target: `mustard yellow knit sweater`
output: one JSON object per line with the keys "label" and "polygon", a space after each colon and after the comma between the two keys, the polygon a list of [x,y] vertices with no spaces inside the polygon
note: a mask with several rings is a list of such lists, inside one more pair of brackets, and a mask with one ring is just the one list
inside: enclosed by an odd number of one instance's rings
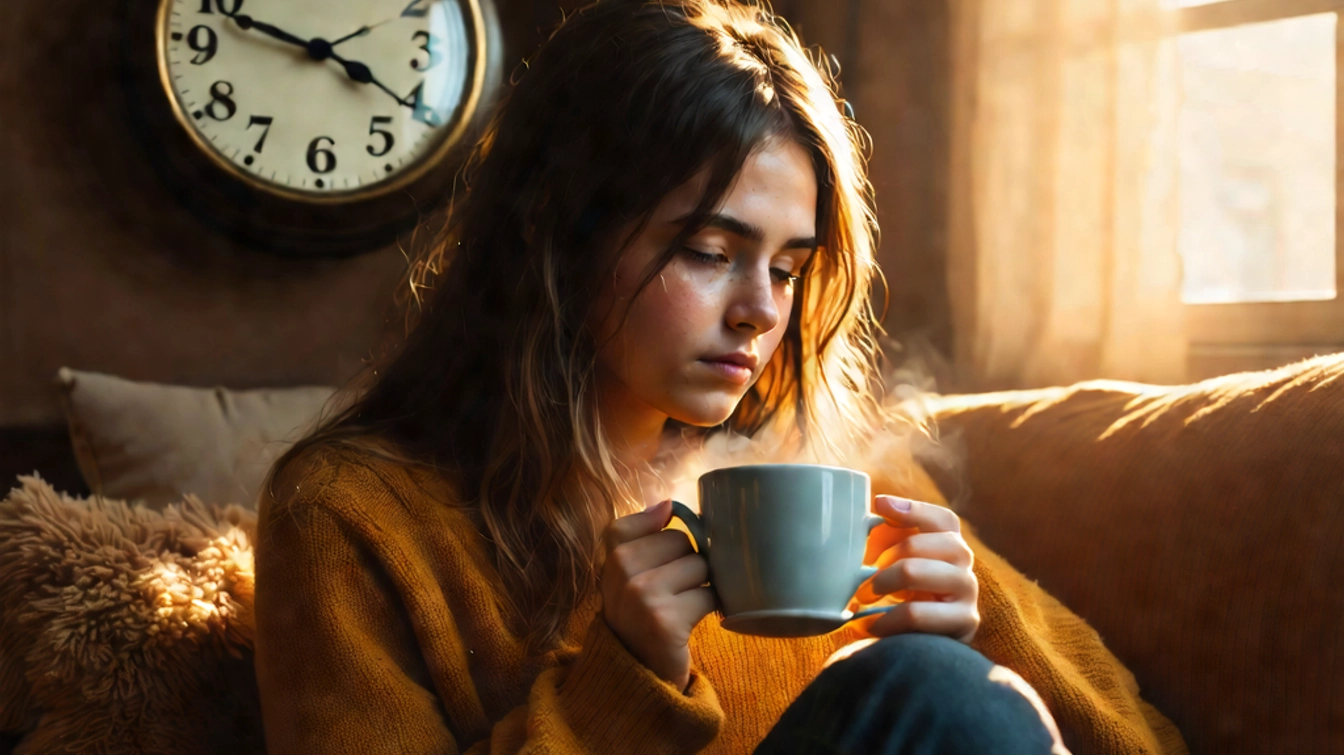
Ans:
{"label": "mustard yellow knit sweater", "polygon": [[[723,631],[711,615],[692,634],[692,678],[684,694],[643,667],[605,626],[596,599],[572,616],[567,641],[541,657],[527,657],[518,627],[497,609],[500,584],[485,542],[443,478],[427,470],[397,465],[351,451],[311,451],[279,473],[259,510],[256,588],[256,666],[270,755],[474,753],[750,753],[833,652],[862,637],[852,628],[815,638],[770,640]],[[1140,698],[1136,683],[1088,625],[990,551],[964,526],[963,533],[976,555],[982,622],[972,646],[991,660],[1016,671],[1039,691],[1075,755],[1187,752],[1172,723]],[[874,493],[896,493],[943,503],[935,488],[893,491],[874,475]]]}

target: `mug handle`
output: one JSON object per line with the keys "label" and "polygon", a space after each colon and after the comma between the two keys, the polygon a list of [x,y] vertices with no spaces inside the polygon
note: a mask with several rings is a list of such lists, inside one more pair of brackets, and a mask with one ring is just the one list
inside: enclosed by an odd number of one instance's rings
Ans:
{"label": "mug handle", "polygon": [[[866,617],[886,613],[897,606],[880,606],[865,609],[854,613],[848,620],[851,621]],[[859,577],[853,590],[857,591],[860,585],[879,571],[878,567],[868,566],[861,566]],[[864,522],[868,534],[879,525],[885,522],[885,518],[870,514],[865,516]]]}
{"label": "mug handle", "polygon": [[672,507],[672,516],[682,521],[689,530],[697,552],[703,557],[708,558],[708,539],[705,532],[703,522],[699,516],[687,506],[674,500],[670,503]]}

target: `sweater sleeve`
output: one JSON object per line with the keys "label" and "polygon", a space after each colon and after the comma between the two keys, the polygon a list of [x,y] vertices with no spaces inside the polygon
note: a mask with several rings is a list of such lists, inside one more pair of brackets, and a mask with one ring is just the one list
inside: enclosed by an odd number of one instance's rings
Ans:
{"label": "sweater sleeve", "polygon": [[981,623],[971,646],[995,663],[1012,669],[1037,691],[1059,725],[1065,745],[1074,753],[1129,755],[1187,755],[1188,749],[1174,724],[1140,697],[1136,679],[1104,645],[1096,630],[983,544],[964,521],[962,533],[975,555],[974,572],[980,584]]}
{"label": "sweater sleeve", "polygon": [[341,753],[558,753],[692,753],[704,748],[717,734],[723,714],[711,686],[696,672],[684,694],[659,678],[631,656],[598,615],[591,624],[583,647],[569,664],[547,670],[535,680],[526,703],[484,729],[490,733],[483,741],[461,741],[460,722],[483,716],[476,689],[454,691],[455,701],[470,700],[470,711],[449,710],[436,692],[435,677],[471,681],[469,668],[438,668],[432,677],[415,633],[411,612],[400,599],[388,569],[337,515],[319,505],[290,505],[264,518],[257,549],[256,666],[268,751],[271,755]]}

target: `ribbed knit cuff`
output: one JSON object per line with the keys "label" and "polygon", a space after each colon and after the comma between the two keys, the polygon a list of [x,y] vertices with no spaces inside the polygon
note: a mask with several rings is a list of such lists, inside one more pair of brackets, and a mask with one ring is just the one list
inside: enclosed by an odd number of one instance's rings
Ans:
{"label": "ribbed knit cuff", "polygon": [[591,622],[583,645],[558,692],[574,733],[596,752],[678,754],[700,752],[716,737],[723,720],[723,713],[715,692],[703,676],[693,668],[687,690],[682,693],[652,672],[630,653],[598,614]]}

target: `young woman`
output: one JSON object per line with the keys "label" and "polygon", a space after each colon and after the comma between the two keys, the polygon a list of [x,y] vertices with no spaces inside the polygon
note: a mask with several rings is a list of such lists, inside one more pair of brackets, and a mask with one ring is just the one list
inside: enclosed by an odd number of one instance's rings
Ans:
{"label": "young woman", "polygon": [[904,453],[862,460],[879,493],[873,509],[887,519],[869,541],[869,556],[884,568],[860,597],[900,603],[894,611],[823,636],[784,641],[734,634],[719,627],[704,561],[669,523],[668,484],[689,461],[725,439],[749,439],[779,458],[860,463],[851,452],[905,431],[875,393],[873,214],[857,128],[787,26],[763,8],[722,0],[602,0],[570,17],[537,54],[480,141],[441,238],[410,272],[410,334],[390,358],[371,370],[352,403],[278,461],[262,499],[257,561],[256,660],[269,752],[285,753],[1062,753],[1184,753],[1172,723],[1141,699],[1133,679],[1086,625],[978,542]]}

